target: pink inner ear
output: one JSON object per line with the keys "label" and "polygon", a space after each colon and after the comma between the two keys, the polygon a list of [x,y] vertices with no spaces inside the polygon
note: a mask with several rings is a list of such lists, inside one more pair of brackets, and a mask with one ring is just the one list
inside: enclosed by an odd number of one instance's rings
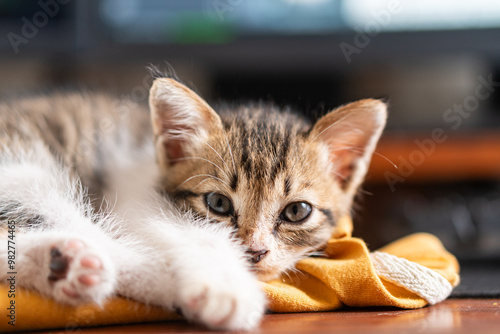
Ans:
{"label": "pink inner ear", "polygon": [[363,152],[362,148],[358,149],[352,148],[347,148],[347,149],[336,151],[331,157],[332,162],[336,167],[335,174],[339,182],[344,189],[348,184],[355,169],[356,161],[358,159],[362,156]]}
{"label": "pink inner ear", "polygon": [[[185,157],[185,147],[187,139],[182,137],[170,134],[166,137],[160,137],[163,142],[164,153],[167,157],[169,166],[172,166],[179,162],[179,159]],[[165,117],[163,118],[158,118],[156,121],[159,126],[157,126],[161,129],[161,133],[165,134],[172,130],[179,133],[190,134],[194,133],[193,129],[177,121]]]}
{"label": "pink inner ear", "polygon": [[184,157],[184,153],[181,140],[172,139],[164,143],[165,155],[166,153],[169,163],[169,165],[172,166],[179,162],[178,160]]}

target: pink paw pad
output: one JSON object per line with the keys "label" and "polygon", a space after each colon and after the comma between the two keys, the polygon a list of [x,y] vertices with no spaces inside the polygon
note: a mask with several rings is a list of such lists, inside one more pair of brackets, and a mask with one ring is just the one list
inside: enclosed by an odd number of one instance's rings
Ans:
{"label": "pink paw pad", "polygon": [[83,274],[78,277],[78,281],[82,284],[86,285],[87,286],[92,286],[97,284],[100,282],[100,278],[98,275],[94,274]]}
{"label": "pink paw pad", "polygon": [[91,269],[101,269],[102,267],[102,263],[101,261],[98,257],[90,255],[89,256],[83,257],[80,262],[82,266]]}
{"label": "pink paw pad", "polygon": [[66,295],[72,298],[78,298],[79,296],[79,294],[77,292],[65,287],[63,287],[62,290]]}
{"label": "pink paw pad", "polygon": [[79,250],[84,248],[85,246],[83,242],[79,240],[71,240],[69,241],[68,241],[65,248],[68,250]]}
{"label": "pink paw pad", "polygon": [[192,310],[198,309],[199,308],[205,303],[206,303],[208,295],[208,289],[205,288],[203,292],[197,296],[190,299],[188,303],[188,307]]}
{"label": "pink paw pad", "polygon": [[[80,251],[84,250],[86,246],[81,240],[71,240],[66,242],[62,252],[59,247],[54,246],[51,248],[50,273],[48,278],[52,283],[66,278],[71,265],[76,265],[82,269],[91,271],[95,270],[99,270],[103,268],[103,264],[101,259],[95,255],[90,254],[82,256],[77,263],[72,264],[74,259]],[[79,283],[87,287],[94,286],[102,282],[99,275],[94,273],[81,273],[77,278]],[[72,287],[63,287],[62,291],[68,296],[72,298],[77,298],[81,296]]]}

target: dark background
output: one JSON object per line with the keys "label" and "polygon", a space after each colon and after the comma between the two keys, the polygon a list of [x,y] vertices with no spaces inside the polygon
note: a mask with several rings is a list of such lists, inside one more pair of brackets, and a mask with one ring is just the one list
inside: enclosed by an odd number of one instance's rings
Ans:
{"label": "dark background", "polygon": [[[51,0],[29,1],[0,0],[0,94],[56,87],[87,87],[107,89],[145,103],[151,78],[146,69],[151,64],[164,68],[171,65],[183,81],[189,84],[210,102],[227,101],[241,102],[257,99],[288,105],[313,118],[343,103],[365,97],[388,98],[390,105],[389,123],[355,210],[355,234],[364,238],[373,249],[404,235],[419,231],[427,231],[438,235],[449,249],[457,255],[464,267],[464,282],[458,293],[473,295],[499,293],[498,285],[477,282],[500,268],[500,89],[493,87],[485,99],[478,100],[476,90],[482,78],[500,82],[500,3],[492,1],[283,0]],[[479,102],[458,124],[445,120],[448,109],[475,99]],[[431,140],[434,129],[442,129],[446,135],[445,142],[435,143],[431,153],[423,151],[414,140]],[[387,173],[401,177],[403,181],[390,185]],[[411,173],[404,173],[404,161],[410,161]]]}

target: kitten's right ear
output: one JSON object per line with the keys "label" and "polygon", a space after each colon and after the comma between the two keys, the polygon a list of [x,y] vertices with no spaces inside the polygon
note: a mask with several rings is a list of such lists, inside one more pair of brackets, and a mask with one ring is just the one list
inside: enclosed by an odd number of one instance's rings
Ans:
{"label": "kitten's right ear", "polygon": [[222,129],[222,122],[216,112],[199,96],[186,86],[170,78],[159,78],[154,81],[150,91],[149,102],[153,128],[155,139],[155,145],[159,162],[165,167],[171,166],[182,160],[182,158],[189,156],[194,150],[206,140],[210,132]]}

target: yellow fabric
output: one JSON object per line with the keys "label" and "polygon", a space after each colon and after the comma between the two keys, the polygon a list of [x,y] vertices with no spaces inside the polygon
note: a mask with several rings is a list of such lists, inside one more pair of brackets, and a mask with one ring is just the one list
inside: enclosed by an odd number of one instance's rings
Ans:
{"label": "yellow fabric", "polygon": [[[426,306],[427,302],[417,295],[378,277],[371,262],[368,249],[361,239],[347,237],[346,238],[329,240],[326,250],[327,258],[308,258],[301,261],[296,266],[299,272],[265,284],[264,288],[269,297],[271,310],[278,312],[297,312],[334,310],[343,305],[352,306],[392,306],[411,309]],[[419,233],[401,239],[379,250],[420,264],[434,270],[444,276],[454,288],[459,282],[459,266],[455,257],[445,250],[440,241],[432,235],[424,233]]]}
{"label": "yellow fabric", "polygon": [[[354,306],[394,306],[402,308],[419,308],[428,304],[425,300],[410,292],[378,277],[375,272],[369,256],[369,252],[364,242],[359,239],[346,236],[342,238],[331,238],[326,249],[327,258],[310,258],[300,261],[297,265],[298,272],[291,273],[277,280],[261,284],[268,296],[270,310],[277,312],[298,312],[335,310],[343,305]],[[172,312],[163,310],[158,307],[148,307],[142,304],[122,298],[113,298],[101,308],[92,305],[75,308],[58,304],[33,292],[17,287],[15,299],[16,327],[8,325],[9,306],[8,289],[7,285],[0,285],[0,301],[1,313],[0,332],[56,328],[72,329],[78,327],[178,319],[180,317]],[[413,261],[434,270],[442,275],[455,287],[459,281],[459,266],[454,256],[447,252],[437,238],[429,234],[420,233],[403,238],[379,250]]]}

